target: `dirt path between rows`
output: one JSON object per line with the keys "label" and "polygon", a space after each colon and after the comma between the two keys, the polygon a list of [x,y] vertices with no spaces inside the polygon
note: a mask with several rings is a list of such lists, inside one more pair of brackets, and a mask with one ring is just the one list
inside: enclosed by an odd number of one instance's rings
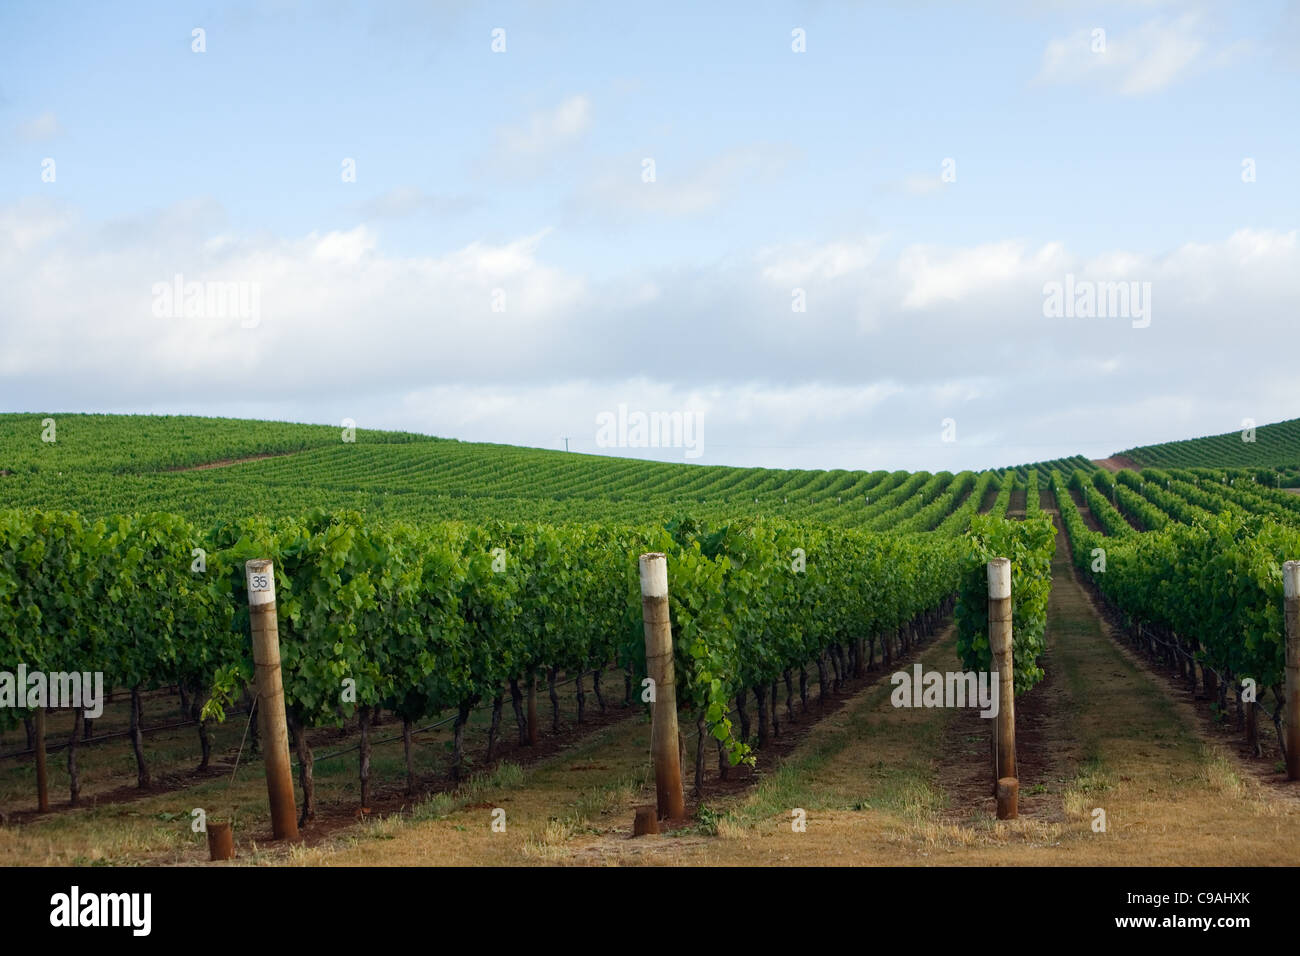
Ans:
{"label": "dirt path between rows", "polygon": [[163,470],[167,472],[183,472],[207,470],[221,468],[273,458],[287,457],[302,453],[298,451],[290,452],[264,453],[240,458],[224,459],[193,465],[173,467]]}
{"label": "dirt path between rows", "polygon": [[[1017,770],[1020,783],[1019,811],[1022,818],[1058,823],[1065,820],[1060,796],[1063,782],[1073,777],[1080,760],[1068,715],[1078,709],[1063,671],[1062,650],[1056,637],[1069,610],[1055,581],[1049,600],[1047,649],[1039,660],[1045,676],[1034,688],[1015,699]],[[947,725],[937,778],[950,798],[946,822],[962,825],[976,824],[994,813],[990,746],[992,721],[973,710],[957,711]]]}
{"label": "dirt path between rows", "polygon": [[[1022,795],[1020,820],[995,821],[989,766],[989,731],[974,711],[898,711],[882,695],[868,696],[845,714],[859,729],[831,761],[804,761],[810,780],[797,787],[757,794],[746,803],[756,811],[770,811],[779,798],[820,809],[803,835],[790,832],[787,814],[774,813],[699,854],[710,863],[763,863],[1164,865],[1223,864],[1293,865],[1300,862],[1300,811],[1239,772],[1229,752],[1202,736],[1195,715],[1172,699],[1164,685],[1111,638],[1074,571],[1060,520],[1048,613],[1045,679],[1017,700],[1017,749]],[[946,639],[926,648],[925,665],[941,671],[955,668],[953,640]],[[810,747],[829,746],[818,727]]]}
{"label": "dirt path between rows", "polygon": [[1140,471],[1142,466],[1129,457],[1121,455],[1115,455],[1108,458],[1093,461],[1092,463],[1113,473],[1122,469],[1126,469],[1136,471]]}
{"label": "dirt path between rows", "polygon": [[1067,488],[1068,492],[1087,528],[1092,531],[1100,534],[1104,534],[1102,527],[1088,505],[1086,499],[1077,488]]}

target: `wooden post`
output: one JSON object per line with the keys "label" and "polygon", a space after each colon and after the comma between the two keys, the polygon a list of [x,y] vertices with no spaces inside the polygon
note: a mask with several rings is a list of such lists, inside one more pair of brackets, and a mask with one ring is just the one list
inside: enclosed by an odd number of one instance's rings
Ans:
{"label": "wooden post", "polygon": [[[989,751],[990,768],[993,780],[992,792],[995,797],[997,793],[998,769],[998,733],[995,719],[991,728]],[[992,664],[991,669],[996,671],[996,665]]]}
{"label": "wooden post", "polygon": [[995,723],[996,756],[997,764],[994,786],[996,794],[997,781],[1003,778],[1017,778],[1016,765],[1014,723],[1014,680],[1012,642],[1011,566],[1008,558],[994,558],[987,565],[989,608],[989,638],[994,667],[999,675],[999,708]]}
{"label": "wooden post", "polygon": [[997,805],[996,815],[998,819],[1016,819],[1018,815],[1018,780],[1014,778],[1002,778],[997,783],[996,801]]}
{"label": "wooden post", "polygon": [[277,613],[275,597],[273,563],[266,558],[246,561],[246,569],[257,693],[257,704],[274,840],[299,840],[288,741],[287,722],[281,676]]}
{"label": "wooden post", "polygon": [[640,555],[639,563],[646,656],[648,675],[654,682],[654,699],[651,705],[652,723],[652,755],[655,774],[658,814],[660,818],[680,819],[685,817],[675,693],[675,674],[669,603],[666,556],[660,552]]}
{"label": "wooden post", "polygon": [[228,860],[234,858],[232,825],[228,822],[213,822],[207,824],[207,833],[210,856],[210,861]]}
{"label": "wooden post", "polygon": [[535,671],[531,677],[527,697],[527,714],[528,742],[530,746],[537,746],[539,741],[539,730],[537,712],[537,677]]}
{"label": "wooden post", "polygon": [[45,733],[45,722],[46,714],[44,705],[34,709],[33,713],[34,737],[33,744],[35,756],[38,796],[38,812],[44,813],[50,810],[49,798]]}
{"label": "wooden post", "polygon": [[660,833],[655,807],[640,807],[635,810],[633,837],[658,834]]}
{"label": "wooden post", "polygon": [[1286,656],[1285,661],[1286,687],[1285,724],[1287,775],[1289,780],[1300,780],[1300,561],[1286,561],[1283,567],[1286,637]]}
{"label": "wooden post", "polygon": [[1257,704],[1253,701],[1246,701],[1244,705],[1246,725],[1246,742],[1252,756],[1257,757],[1261,756],[1261,752],[1258,737]]}

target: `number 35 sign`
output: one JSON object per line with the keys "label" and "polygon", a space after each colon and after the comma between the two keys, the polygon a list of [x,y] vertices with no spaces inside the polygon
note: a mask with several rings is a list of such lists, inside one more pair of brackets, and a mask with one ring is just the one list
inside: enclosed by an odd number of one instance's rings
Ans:
{"label": "number 35 sign", "polygon": [[275,589],[273,563],[268,559],[247,560],[245,567],[249,602],[250,606],[258,606],[275,602]]}

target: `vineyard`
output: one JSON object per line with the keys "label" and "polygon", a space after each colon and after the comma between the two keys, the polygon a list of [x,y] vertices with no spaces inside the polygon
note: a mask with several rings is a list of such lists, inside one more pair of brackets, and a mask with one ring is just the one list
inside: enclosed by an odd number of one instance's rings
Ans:
{"label": "vineyard", "polygon": [[[1001,490],[1005,471],[963,473],[810,471],[671,464],[494,445],[481,445],[396,433],[357,431],[342,441],[342,429],[269,423],[240,423],[210,419],[91,416],[57,416],[54,442],[40,442],[45,415],[0,415],[0,461],[8,500],[44,510],[72,510],[91,518],[127,512],[167,511],[206,524],[235,516],[298,517],[315,508],[358,511],[374,517],[425,520],[662,523],[684,512],[706,521],[773,517],[834,527],[903,531],[956,530],[977,510],[994,481]],[[1071,468],[1088,462],[1079,457],[1052,465]]]}
{"label": "vineyard", "polygon": [[[1283,937],[1290,901],[1278,868],[1300,867],[1300,414],[1287,355],[1300,281],[1293,105],[1300,90],[1300,4],[1112,3],[492,4],[299,2],[61,6],[16,0],[0,4],[0,858],[11,947],[246,937],[374,948],[381,932],[451,926],[549,927],[570,912],[594,946],[603,916],[623,940],[663,931],[631,913],[680,897],[715,917],[793,898],[796,916],[863,913],[876,945],[988,947],[1208,933],[1218,949]],[[454,906],[441,912],[426,879],[454,866]],[[890,868],[865,898],[841,867]],[[766,939],[780,920],[775,906],[745,926]]]}
{"label": "vineyard", "polygon": [[[1296,422],[1258,428],[1252,458],[1213,438],[1125,451],[1142,468],[1109,471],[1079,456],[979,472],[799,471],[668,464],[452,441],[411,434],[214,419],[60,415],[1,415],[0,436],[0,673],[101,673],[110,696],[102,718],[72,708],[0,707],[0,826],[0,853],[17,862],[53,817],[146,801],[161,821],[91,854],[122,862],[138,850],[193,862],[197,850],[172,820],[204,801],[266,826],[247,764],[259,756],[246,561],[273,560],[283,687],[303,835],[325,843],[352,813],[445,821],[467,813],[490,788],[545,787],[556,753],[594,753],[585,768],[626,767],[587,793],[578,818],[541,813],[532,855],[617,830],[592,816],[629,810],[644,787],[646,649],[638,556],[666,554],[682,762],[691,769],[692,826],[709,835],[770,825],[771,807],[852,804],[913,819],[950,804],[981,760],[914,764],[915,751],[957,753],[988,724],[875,708],[890,672],[904,665],[983,672],[994,666],[986,566],[995,557],[1010,558],[1014,692],[1031,726],[1068,736],[1059,706],[1069,669],[1102,652],[1065,641],[1063,602],[1081,585],[1094,596],[1069,606],[1073,624],[1100,614],[1128,652],[1204,706],[1206,733],[1239,743],[1267,783],[1287,760],[1283,562],[1300,557],[1300,496],[1285,489],[1296,465]],[[1085,832],[1078,779],[1049,806],[1044,789],[1026,791],[1026,826],[1054,827],[1081,845]],[[858,770],[819,776],[818,763],[853,752],[871,768],[893,759],[904,782]],[[1028,774],[1097,774],[1052,765],[1038,729],[1026,739]],[[65,754],[50,778],[67,796],[42,789],[47,751]],[[87,859],[75,834],[55,859]],[[1005,833],[978,836],[988,853],[1005,846]],[[550,703],[549,722],[537,714],[539,695]],[[851,801],[841,788],[877,793]]]}
{"label": "vineyard", "polygon": [[1119,453],[1119,457],[1127,458],[1139,465],[1161,468],[1203,466],[1207,467],[1256,468],[1284,475],[1283,485],[1296,486],[1300,481],[1300,418],[1203,438],[1171,442],[1130,449]]}

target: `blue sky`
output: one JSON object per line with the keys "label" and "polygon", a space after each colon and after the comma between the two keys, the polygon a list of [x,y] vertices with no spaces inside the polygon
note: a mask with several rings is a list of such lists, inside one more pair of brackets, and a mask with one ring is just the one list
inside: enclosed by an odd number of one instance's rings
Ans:
{"label": "blue sky", "polygon": [[[1289,369],[1260,345],[1291,330],[1297,290],[1295,234],[1300,195],[1300,14],[1295,3],[799,4],[642,5],[277,2],[253,4],[6,4],[0,12],[0,274],[14,293],[0,308],[0,405],[8,409],[198,411],[406,428],[475,439],[594,448],[594,416],[619,404],[705,415],[707,462],[835,467],[976,467],[1122,447],[1299,415]],[[180,271],[196,279],[257,281],[266,295],[265,322],[255,329],[154,325],[149,289]],[[1111,320],[1066,328],[1042,317],[1042,282],[1068,272],[1155,285],[1150,329]],[[508,294],[506,318],[480,307],[497,287]],[[937,444],[941,417],[958,421],[957,442]],[[808,312],[790,313],[793,288],[807,291]],[[41,182],[43,159],[56,160],[57,180]],[[505,29],[506,52],[491,52],[493,29]],[[806,53],[791,50],[793,29],[806,31]],[[193,28],[203,28],[206,51],[191,51]],[[356,160],[356,182],[341,181],[346,158]],[[655,183],[641,181],[644,159],[655,160]],[[1090,50],[1094,29],[1105,30],[1105,51]]]}

